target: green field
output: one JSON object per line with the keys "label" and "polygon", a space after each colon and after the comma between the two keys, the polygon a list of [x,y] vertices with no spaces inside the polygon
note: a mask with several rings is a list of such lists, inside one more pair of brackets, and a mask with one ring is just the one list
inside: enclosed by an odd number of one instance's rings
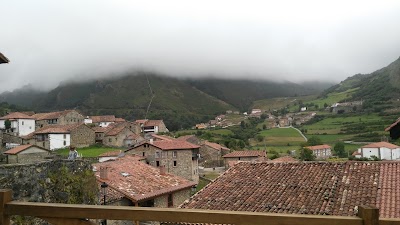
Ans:
{"label": "green field", "polygon": [[292,106],[297,102],[300,100],[304,102],[305,101],[311,101],[311,100],[316,98],[315,94],[310,96],[290,97],[281,98],[277,98],[265,99],[255,101],[252,108],[258,108],[264,110],[262,111],[277,110],[283,108],[287,106]]}
{"label": "green field", "polygon": [[294,150],[299,148],[301,144],[305,142],[305,140],[295,129],[291,128],[272,128],[274,129],[264,130],[258,133],[264,137],[264,141],[259,142],[255,139],[250,139],[251,149],[258,150],[263,150],[267,149],[267,151],[274,151],[282,153],[286,153],[289,150]]}
{"label": "green field", "polygon": [[[81,148],[77,148],[78,153],[83,155],[81,156],[84,157],[96,157],[106,152],[114,151],[119,150],[124,150],[120,148],[103,147],[105,146],[100,147],[98,146],[91,146],[89,147]],[[70,149],[60,149],[55,151],[55,153],[56,153],[63,156],[68,156],[69,150]]]}

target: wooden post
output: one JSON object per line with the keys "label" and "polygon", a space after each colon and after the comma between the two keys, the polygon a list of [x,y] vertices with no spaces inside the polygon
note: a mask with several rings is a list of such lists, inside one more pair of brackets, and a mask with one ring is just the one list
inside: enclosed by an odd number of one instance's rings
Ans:
{"label": "wooden post", "polygon": [[379,225],[379,209],[375,207],[373,207],[362,205],[364,206],[358,206],[358,212],[357,216],[363,219],[363,225]]}
{"label": "wooden post", "polygon": [[9,189],[0,189],[0,225],[10,225],[10,218],[9,216],[5,214],[5,204],[12,201],[12,191]]}

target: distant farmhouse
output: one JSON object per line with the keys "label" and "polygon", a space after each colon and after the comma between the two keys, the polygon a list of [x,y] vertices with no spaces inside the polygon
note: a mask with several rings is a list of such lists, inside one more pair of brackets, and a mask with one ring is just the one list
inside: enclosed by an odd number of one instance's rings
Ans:
{"label": "distant farmhouse", "polygon": [[223,156],[223,157],[225,161],[225,168],[229,168],[233,166],[235,164],[241,161],[256,162],[256,161],[261,162],[268,160],[266,159],[267,155],[265,151],[257,150],[245,150],[241,151],[234,151]]}
{"label": "distant farmhouse", "polygon": [[149,120],[145,119],[143,120],[138,120],[134,121],[141,127],[141,132],[144,133],[164,133],[169,131],[163,121],[164,120]]}
{"label": "distant farmhouse", "polygon": [[332,156],[332,153],[331,146],[325,144],[323,145],[309,146],[305,147],[311,150],[312,150],[313,154],[315,155],[316,159],[324,159],[328,158]]}
{"label": "distant farmhouse", "polygon": [[357,158],[367,158],[371,159],[375,157],[382,160],[400,160],[400,147],[396,145],[386,142],[376,142],[378,143],[373,143],[363,146],[360,148],[355,152],[352,154]]}
{"label": "distant farmhouse", "polygon": [[359,111],[362,107],[363,103],[363,101],[354,101],[352,102],[336,103],[331,106],[332,110],[333,113],[337,113],[337,114],[353,112]]}

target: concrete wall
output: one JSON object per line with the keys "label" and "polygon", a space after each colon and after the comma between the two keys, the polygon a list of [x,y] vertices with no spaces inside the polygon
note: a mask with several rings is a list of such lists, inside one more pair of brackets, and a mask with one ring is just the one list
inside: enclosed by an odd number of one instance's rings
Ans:
{"label": "concrete wall", "polygon": [[65,148],[71,144],[71,138],[70,134],[49,134],[49,148],[47,149],[54,150],[62,148]]}

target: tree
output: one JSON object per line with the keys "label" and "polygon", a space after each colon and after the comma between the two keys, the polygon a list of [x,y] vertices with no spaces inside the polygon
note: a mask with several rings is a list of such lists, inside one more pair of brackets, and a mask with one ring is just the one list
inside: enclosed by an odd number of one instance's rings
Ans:
{"label": "tree", "polygon": [[263,130],[267,129],[267,125],[265,124],[263,124]]}
{"label": "tree", "polygon": [[334,147],[334,151],[337,156],[341,158],[343,158],[347,157],[345,150],[345,146],[343,142],[339,142],[337,143],[336,143]]}
{"label": "tree", "polygon": [[307,142],[308,146],[312,146],[319,145],[323,144],[320,138],[316,136],[313,136],[309,138]]}
{"label": "tree", "polygon": [[299,158],[303,161],[311,161],[315,160],[315,156],[312,151],[308,148],[304,147],[300,149],[299,154]]}
{"label": "tree", "polygon": [[11,128],[11,121],[7,119],[7,120],[4,121],[5,129],[7,130]]}
{"label": "tree", "polygon": [[265,138],[261,135],[257,135],[256,138],[258,142],[262,142],[264,139]]}
{"label": "tree", "polygon": [[324,108],[327,108],[328,106],[328,104],[326,103],[324,103]]}

